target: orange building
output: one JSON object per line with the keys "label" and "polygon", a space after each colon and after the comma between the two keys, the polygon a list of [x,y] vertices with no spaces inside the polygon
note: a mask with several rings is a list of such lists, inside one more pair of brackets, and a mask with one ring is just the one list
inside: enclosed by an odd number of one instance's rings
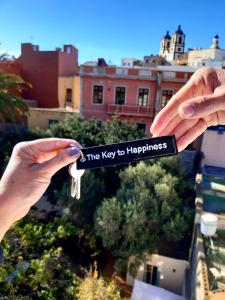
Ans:
{"label": "orange building", "polygon": [[147,134],[155,116],[166,104],[172,96],[175,93],[186,83],[193,73],[194,69],[189,67],[171,66],[158,66],[154,68],[134,67],[124,67],[95,65],[91,64],[85,64],[80,66],[80,83],[81,87],[80,96],[80,111],[85,118],[94,117],[102,121],[104,121],[112,117],[113,115],[118,114],[122,120],[134,121],[140,128],[144,128]]}

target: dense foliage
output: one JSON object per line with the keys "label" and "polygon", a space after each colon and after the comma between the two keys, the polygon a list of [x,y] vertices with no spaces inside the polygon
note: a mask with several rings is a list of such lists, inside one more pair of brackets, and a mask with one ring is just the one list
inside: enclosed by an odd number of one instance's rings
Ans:
{"label": "dense foliage", "polygon": [[[121,185],[114,197],[104,200],[98,208],[96,214],[95,226],[97,233],[101,236],[104,246],[111,250],[117,259],[117,269],[121,270],[125,267],[129,257],[133,255],[140,258],[146,253],[150,253],[157,251],[157,240],[163,238],[169,241],[173,241],[180,240],[190,227],[192,219],[192,213],[191,209],[184,205],[184,201],[181,196],[179,186],[182,181],[187,181],[186,177],[178,177],[166,170],[166,164],[165,159],[154,163],[141,162],[136,166],[131,166],[120,172],[119,176],[121,181]],[[175,158],[166,158],[167,165],[171,164],[175,171],[175,165],[178,171],[181,167]],[[186,186],[182,193],[190,193],[190,186]]]}
{"label": "dense foliage", "polygon": [[63,246],[63,242],[75,234],[76,230],[73,224],[67,221],[62,218],[53,220],[48,223],[44,223],[35,219],[28,218],[17,223],[12,230],[8,232],[2,243],[4,251],[4,259],[0,267],[0,296],[9,296],[13,299],[73,299],[73,295],[79,282],[78,278],[74,271],[70,260]]}

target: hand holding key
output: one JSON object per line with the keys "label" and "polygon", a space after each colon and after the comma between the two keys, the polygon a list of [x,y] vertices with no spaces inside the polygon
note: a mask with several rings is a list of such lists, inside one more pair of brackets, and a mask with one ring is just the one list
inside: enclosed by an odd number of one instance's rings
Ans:
{"label": "hand holding key", "polygon": [[0,239],[12,224],[27,214],[31,206],[38,201],[49,185],[51,178],[58,170],[67,165],[72,163],[79,158],[81,146],[75,141],[70,139],[48,138],[50,139],[41,139],[29,142],[23,142],[16,145],[9,162],[0,182]]}

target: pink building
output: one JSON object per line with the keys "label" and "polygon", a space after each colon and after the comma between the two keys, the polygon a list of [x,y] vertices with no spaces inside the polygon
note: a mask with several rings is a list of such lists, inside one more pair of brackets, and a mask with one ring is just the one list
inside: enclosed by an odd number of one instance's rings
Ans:
{"label": "pink building", "polygon": [[122,120],[135,121],[140,128],[145,128],[147,134],[154,118],[154,117],[166,104],[172,96],[175,93],[186,83],[193,73],[194,69],[189,67],[173,66],[159,66],[154,68],[134,67],[124,67],[95,65],[91,64],[85,64],[80,66],[81,87],[80,98],[80,110],[82,115],[86,118],[94,117],[102,121],[107,120],[117,113]]}

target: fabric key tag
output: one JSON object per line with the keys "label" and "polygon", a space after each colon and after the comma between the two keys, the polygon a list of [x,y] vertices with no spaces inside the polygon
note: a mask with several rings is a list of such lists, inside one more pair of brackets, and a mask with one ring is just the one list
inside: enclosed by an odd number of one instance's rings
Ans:
{"label": "fabric key tag", "polygon": [[144,160],[154,158],[166,156],[175,155],[178,153],[175,138],[175,136],[162,136],[164,137],[149,138],[124,142],[93,147],[81,149],[83,153],[83,157],[77,160],[77,169],[89,169],[121,164]]}

